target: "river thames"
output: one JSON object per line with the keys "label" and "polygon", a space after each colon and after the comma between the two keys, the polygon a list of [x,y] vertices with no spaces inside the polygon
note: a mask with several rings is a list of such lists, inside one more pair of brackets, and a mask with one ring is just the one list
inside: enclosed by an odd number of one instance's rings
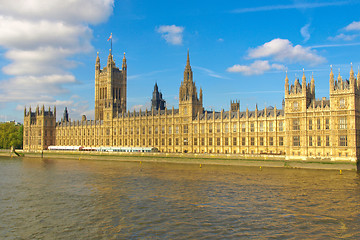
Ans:
{"label": "river thames", "polygon": [[95,161],[25,158],[13,159],[0,157],[0,239],[270,239],[302,239],[306,238],[323,239],[360,239],[360,177],[355,171],[347,171],[323,170],[221,166],[182,164],[144,163],[105,161]]}

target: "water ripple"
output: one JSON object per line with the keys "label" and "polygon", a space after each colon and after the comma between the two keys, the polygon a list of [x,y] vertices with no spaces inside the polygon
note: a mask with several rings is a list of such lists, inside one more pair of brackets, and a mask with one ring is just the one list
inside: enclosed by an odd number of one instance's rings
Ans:
{"label": "water ripple", "polygon": [[0,158],[0,239],[301,239],[305,238],[326,239],[360,239],[358,227],[360,223],[360,179],[357,173],[344,171],[342,175],[335,171],[264,168],[260,172],[257,168],[247,167],[204,166],[200,169],[194,165],[184,165],[153,163],[130,163],[116,162],[26,159],[11,160],[6,158]]}

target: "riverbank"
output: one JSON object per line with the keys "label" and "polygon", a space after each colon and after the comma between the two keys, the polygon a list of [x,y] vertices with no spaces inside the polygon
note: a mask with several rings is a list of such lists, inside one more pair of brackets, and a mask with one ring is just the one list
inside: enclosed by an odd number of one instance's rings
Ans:
{"label": "riverbank", "polygon": [[[44,151],[42,152],[22,152],[27,157],[33,157],[37,158],[41,157],[46,158],[55,158],[85,160],[108,161],[146,162],[188,164],[196,164],[200,166],[209,165],[223,165],[246,166],[269,167],[303,168],[310,169],[321,169],[344,170],[357,171],[357,166],[355,162],[333,161],[326,161],[318,159],[305,160],[286,160],[285,156],[281,155],[245,155],[223,154],[201,154],[179,153],[126,153],[102,152],[52,151]],[[0,156],[10,156],[10,151],[0,151]],[[16,151],[22,153],[21,149]]]}

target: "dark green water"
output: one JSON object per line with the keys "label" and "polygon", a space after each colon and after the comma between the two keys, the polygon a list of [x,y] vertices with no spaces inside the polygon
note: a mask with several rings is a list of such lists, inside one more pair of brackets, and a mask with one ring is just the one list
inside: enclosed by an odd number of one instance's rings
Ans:
{"label": "dark green water", "polygon": [[50,159],[18,159],[0,158],[0,239],[304,239],[308,238],[319,239],[360,239],[360,178],[356,172],[344,171],[341,176],[338,171],[264,168],[246,167],[209,166],[167,164],[64,160]]}

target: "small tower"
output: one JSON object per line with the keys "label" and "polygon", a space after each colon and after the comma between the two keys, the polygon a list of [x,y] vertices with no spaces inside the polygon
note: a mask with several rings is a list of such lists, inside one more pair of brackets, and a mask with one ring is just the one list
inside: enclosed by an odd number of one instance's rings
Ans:
{"label": "small tower", "polygon": [[293,84],[288,89],[289,81],[286,75],[285,82],[285,100],[282,105],[284,112],[285,121],[285,125],[287,133],[284,137],[285,149],[286,154],[289,154],[294,151],[306,155],[306,149],[302,147],[306,141],[306,137],[303,133],[304,130],[306,130],[306,118],[308,109],[311,104],[315,99],[315,82],[313,76],[310,83],[307,83],[305,74],[305,70],[303,69],[301,84],[298,78],[296,78]]}
{"label": "small tower", "polygon": [[[332,142],[333,144],[334,150],[333,154],[336,156],[343,154],[340,143],[340,139],[346,137],[346,143],[348,150],[352,147],[350,143],[354,143],[355,148],[347,153],[349,157],[355,158],[358,153],[358,149],[356,147],[358,139],[358,133],[356,129],[358,118],[359,106],[358,108],[359,97],[357,91],[357,83],[353,69],[351,64],[349,76],[349,80],[343,79],[340,73],[340,68],[338,76],[336,81],[331,67],[330,78],[329,82],[330,84],[330,104],[331,116],[333,120],[330,123],[330,129],[336,130],[331,133]],[[345,122],[345,127],[339,128],[340,121]]]}
{"label": "small tower", "polygon": [[287,111],[305,111],[308,106],[310,105],[313,100],[315,100],[315,82],[313,76],[311,81],[308,85],[306,81],[305,71],[303,68],[303,72],[301,84],[300,85],[299,79],[295,79],[295,83],[291,85],[289,90],[289,80],[286,73],[285,84],[285,105],[287,109]]}
{"label": "small tower", "polygon": [[360,89],[360,69],[358,68],[357,80],[356,81],[357,85],[356,83],[357,87],[358,92]]}
{"label": "small tower", "polygon": [[165,110],[166,105],[166,101],[162,98],[162,94],[163,93],[159,92],[157,83],[155,83],[154,89],[151,101],[151,110]]}
{"label": "small tower", "polygon": [[65,107],[63,115],[62,122],[69,122],[69,116],[68,112],[67,107]]}
{"label": "small tower", "polygon": [[[302,87],[303,89],[305,87],[306,89],[306,79],[305,72],[303,68],[302,84],[301,83]],[[305,93],[304,91],[303,93]]]}
{"label": "small tower", "polygon": [[[311,86],[311,91],[310,91],[312,96],[315,96],[315,81],[312,73],[311,83],[310,88]],[[315,97],[314,98],[315,100]]]}
{"label": "small tower", "polygon": [[41,111],[37,108],[35,112],[31,112],[31,105],[28,112],[27,112],[25,107],[24,114],[24,120],[23,143],[23,149],[26,151],[38,151],[45,150],[51,145],[55,145],[56,133],[55,129],[56,125],[56,110],[55,106],[53,112],[49,107],[49,111],[45,111],[45,106],[42,106]]}
{"label": "small tower", "polygon": [[240,101],[238,100],[234,100],[236,101],[230,101],[231,106],[230,110],[232,111],[230,112],[236,112],[240,110]]}
{"label": "small tower", "polygon": [[355,75],[353,69],[352,63],[351,62],[351,67],[349,81],[350,89],[354,91],[356,87],[356,82]]}
{"label": "small tower", "polygon": [[286,71],[285,86],[285,95],[286,97],[289,93],[289,81],[287,71]]}
{"label": "small tower", "polygon": [[335,83],[334,79],[334,75],[332,67],[332,65],[329,67],[331,67],[330,78],[329,80],[330,94],[334,91],[334,85]]}

